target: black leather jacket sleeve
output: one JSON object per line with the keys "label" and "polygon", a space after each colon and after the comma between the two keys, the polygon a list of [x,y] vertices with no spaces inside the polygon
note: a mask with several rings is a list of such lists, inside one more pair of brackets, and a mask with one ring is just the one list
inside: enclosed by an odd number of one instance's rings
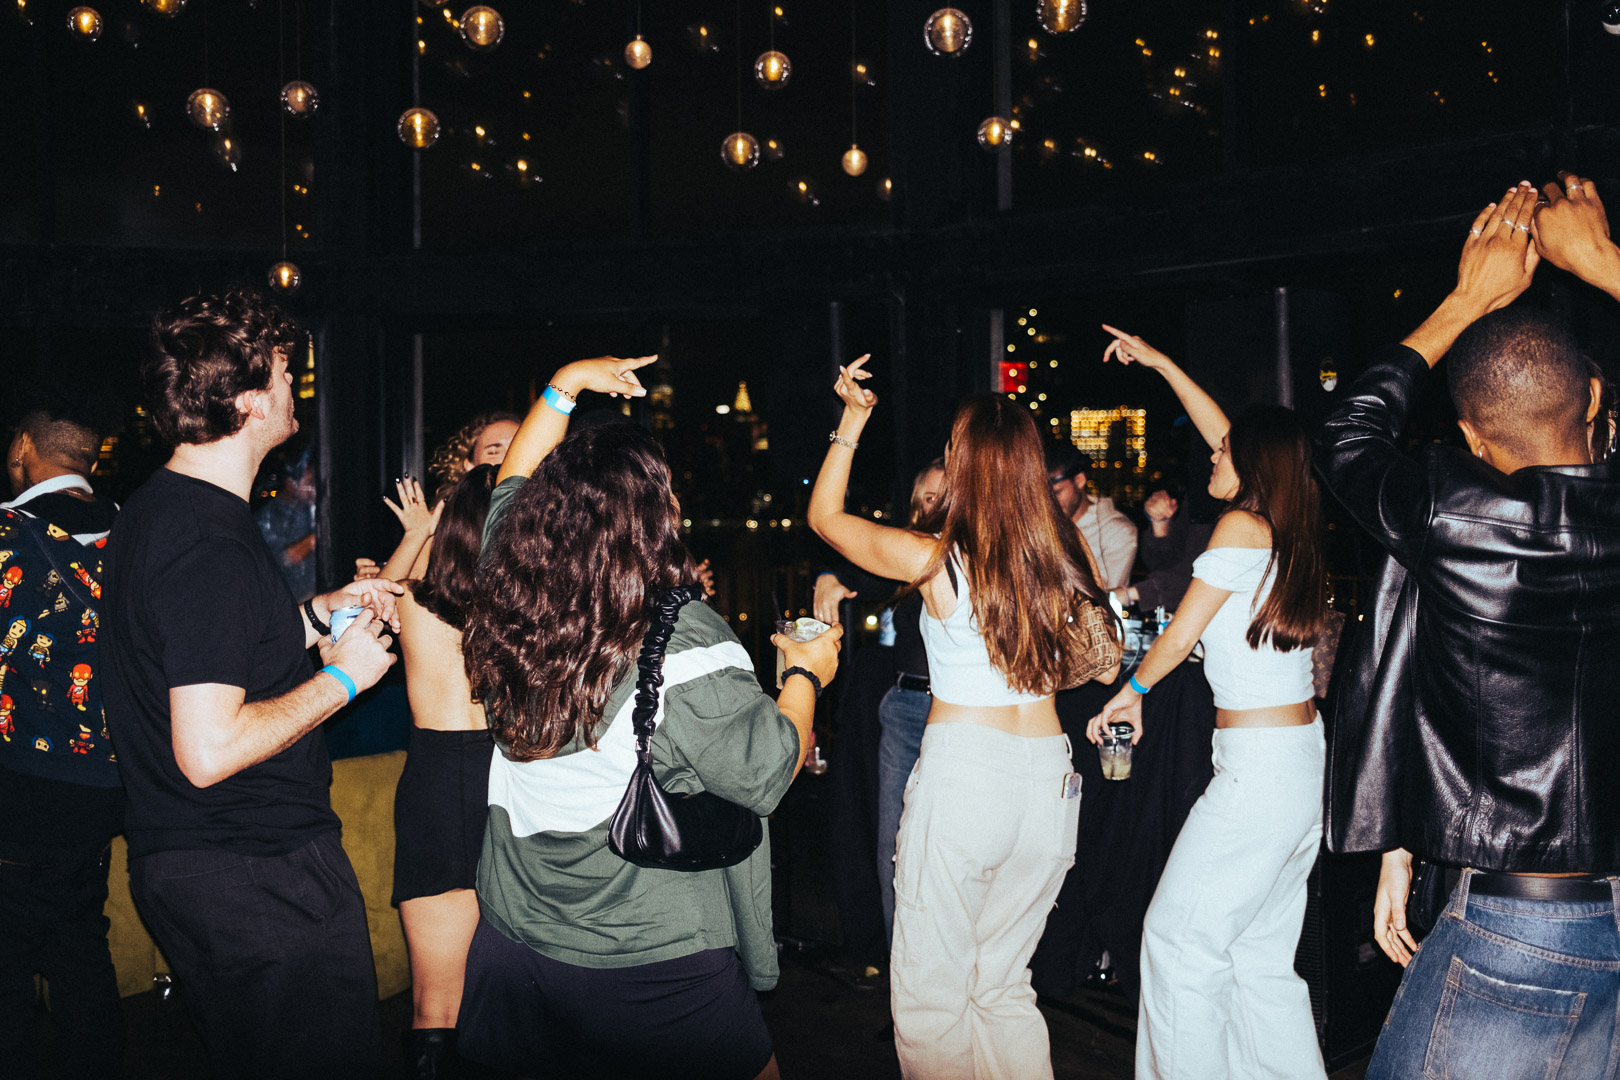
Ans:
{"label": "black leather jacket sleeve", "polygon": [[1409,407],[1429,369],[1421,355],[1403,345],[1389,346],[1356,382],[1345,402],[1335,409],[1319,432],[1317,465],[1325,483],[1355,520],[1403,565],[1409,567],[1424,547],[1432,514],[1432,494],[1425,466],[1400,451],[1396,441],[1406,424]]}

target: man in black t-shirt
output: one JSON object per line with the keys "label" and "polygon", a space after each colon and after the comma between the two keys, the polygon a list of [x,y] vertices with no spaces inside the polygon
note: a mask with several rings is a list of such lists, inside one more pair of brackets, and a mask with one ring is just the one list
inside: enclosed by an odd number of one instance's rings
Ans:
{"label": "man in black t-shirt", "polygon": [[[118,509],[111,500],[93,494],[88,478],[98,458],[98,421],[81,404],[56,397],[24,413],[4,461],[15,499],[0,505],[0,567],[13,583],[0,614],[0,626],[13,645],[0,644],[0,788],[6,800],[0,823],[0,1057],[6,1076],[25,1080],[46,1075],[34,1044],[35,973],[48,979],[58,1054],[65,1075],[114,1078],[121,1076],[122,1019],[105,918],[111,842],[121,828],[124,798],[103,715],[98,645],[102,548]],[[52,642],[42,660],[26,651],[42,634]]]}
{"label": "man in black t-shirt", "polygon": [[[397,584],[372,578],[297,606],[247,507],[252,482],[266,454],[296,431],[288,358],[300,339],[295,325],[272,303],[250,291],[189,298],[154,320],[153,354],[142,368],[150,416],[174,455],[125,505],[111,539],[102,652],[107,712],[126,787],[131,888],[140,911],[164,951],[217,1075],[362,1078],[376,1074],[380,1050],[375,977],[363,902],[329,802],[330,767],[319,725],[386,671]],[[335,642],[327,622],[332,611],[351,604],[368,607]],[[318,643],[326,666],[312,673],[306,649]]]}

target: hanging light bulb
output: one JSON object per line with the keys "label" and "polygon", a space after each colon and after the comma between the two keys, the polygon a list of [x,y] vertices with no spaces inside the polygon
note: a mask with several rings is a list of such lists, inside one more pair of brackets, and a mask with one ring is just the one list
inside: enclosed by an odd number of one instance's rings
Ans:
{"label": "hanging light bulb", "polygon": [[779,89],[787,85],[791,77],[791,64],[786,55],[773,49],[760,55],[756,61],[754,68],[755,79],[765,89]]}
{"label": "hanging light bulb", "polygon": [[440,133],[439,120],[433,112],[424,108],[417,107],[406,110],[400,117],[397,127],[399,137],[407,146],[419,150],[429,148],[438,140]]}
{"label": "hanging light bulb", "polygon": [[1062,34],[1072,32],[1086,21],[1088,13],[1086,0],[1039,0],[1038,18],[1043,29],[1052,34]]}
{"label": "hanging light bulb", "polygon": [[988,151],[999,152],[1009,148],[1015,131],[1006,119],[998,116],[990,116],[978,126],[977,137],[980,146]]}
{"label": "hanging light bulb", "polygon": [[144,128],[150,130],[151,126],[151,108],[144,102],[135,100],[132,104],[132,109],[136,119]]}
{"label": "hanging light bulb", "polygon": [[745,171],[753,168],[758,162],[760,154],[758,142],[752,135],[742,131],[737,131],[727,136],[722,145],[722,159],[727,166],[738,171]]}
{"label": "hanging light bulb", "polygon": [[820,205],[818,193],[812,181],[807,177],[799,177],[788,182],[788,190],[791,197],[800,204],[816,207]]}
{"label": "hanging light bulb", "polygon": [[785,149],[781,141],[774,137],[767,137],[760,148],[765,160],[774,162],[782,160],[785,154]]}
{"label": "hanging light bulb", "polygon": [[281,93],[281,101],[287,113],[296,117],[308,117],[317,110],[319,102],[318,94],[314,86],[306,81],[294,80],[284,86]]}
{"label": "hanging light bulb", "polygon": [[153,13],[162,16],[172,18],[178,15],[185,7],[188,0],[142,0],[143,6]]}
{"label": "hanging light bulb", "polygon": [[868,156],[856,145],[852,144],[842,157],[842,167],[844,172],[851,177],[861,176],[866,171],[868,163]]}
{"label": "hanging light bulb", "polygon": [[878,182],[876,190],[880,200],[887,201],[891,198],[893,190],[892,178],[884,178]]}
{"label": "hanging light bulb", "polygon": [[68,29],[75,37],[86,42],[93,42],[101,36],[104,26],[101,15],[93,8],[86,6],[73,7],[68,13],[67,18]]}
{"label": "hanging light bulb", "polygon": [[477,51],[488,51],[496,47],[504,37],[504,22],[498,12],[492,7],[481,5],[467,9],[462,15],[460,21],[460,33],[467,45]]}
{"label": "hanging light bulb", "polygon": [[875,80],[869,63],[863,60],[851,61],[850,70],[852,82],[858,86],[875,86]]}
{"label": "hanging light bulb", "polygon": [[187,110],[191,120],[195,125],[206,130],[218,130],[230,112],[230,106],[224,95],[217,90],[205,87],[193,91],[187,98]]}
{"label": "hanging light bulb", "polygon": [[958,9],[946,7],[935,11],[925,23],[924,31],[927,47],[935,54],[955,57],[961,55],[971,43],[973,30],[971,22],[965,14]]}
{"label": "hanging light bulb", "polygon": [[213,141],[212,151],[216,159],[231,171],[235,172],[239,170],[243,157],[241,143],[230,134],[222,134]]}
{"label": "hanging light bulb", "polygon": [[292,262],[283,260],[271,266],[268,273],[268,282],[271,287],[282,294],[290,294],[296,291],[301,284],[301,272],[298,266]]}
{"label": "hanging light bulb", "polygon": [[718,33],[716,29],[706,24],[696,23],[688,26],[688,39],[693,48],[702,53],[714,53],[719,51],[720,46]]}
{"label": "hanging light bulb", "polygon": [[652,62],[652,48],[639,34],[625,47],[624,54],[626,63],[633,69],[639,70],[644,69]]}

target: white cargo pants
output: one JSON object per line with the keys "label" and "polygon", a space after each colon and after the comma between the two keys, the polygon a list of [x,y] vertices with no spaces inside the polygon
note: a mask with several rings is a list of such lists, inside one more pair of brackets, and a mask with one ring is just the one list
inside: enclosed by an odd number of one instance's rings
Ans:
{"label": "white cargo pants", "polygon": [[918,761],[908,781],[898,836],[895,879],[896,911],[890,980],[896,1047],[905,1080],[1049,1080],[1053,1076],[1046,1023],[1038,1010],[1027,966],[1065,876],[1074,861],[1079,804],[1078,791],[1064,784],[1072,769],[1069,742],[1063,735],[1027,739],[970,723],[929,724]]}

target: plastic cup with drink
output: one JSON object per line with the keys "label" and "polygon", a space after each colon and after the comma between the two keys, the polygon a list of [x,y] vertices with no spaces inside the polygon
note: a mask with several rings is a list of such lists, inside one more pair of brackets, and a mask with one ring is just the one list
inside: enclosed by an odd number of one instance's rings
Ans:
{"label": "plastic cup with drink", "polygon": [[1101,767],[1104,778],[1108,780],[1128,780],[1131,774],[1133,746],[1131,741],[1133,733],[1132,725],[1126,722],[1115,722],[1107,725],[1102,734],[1099,750]]}

